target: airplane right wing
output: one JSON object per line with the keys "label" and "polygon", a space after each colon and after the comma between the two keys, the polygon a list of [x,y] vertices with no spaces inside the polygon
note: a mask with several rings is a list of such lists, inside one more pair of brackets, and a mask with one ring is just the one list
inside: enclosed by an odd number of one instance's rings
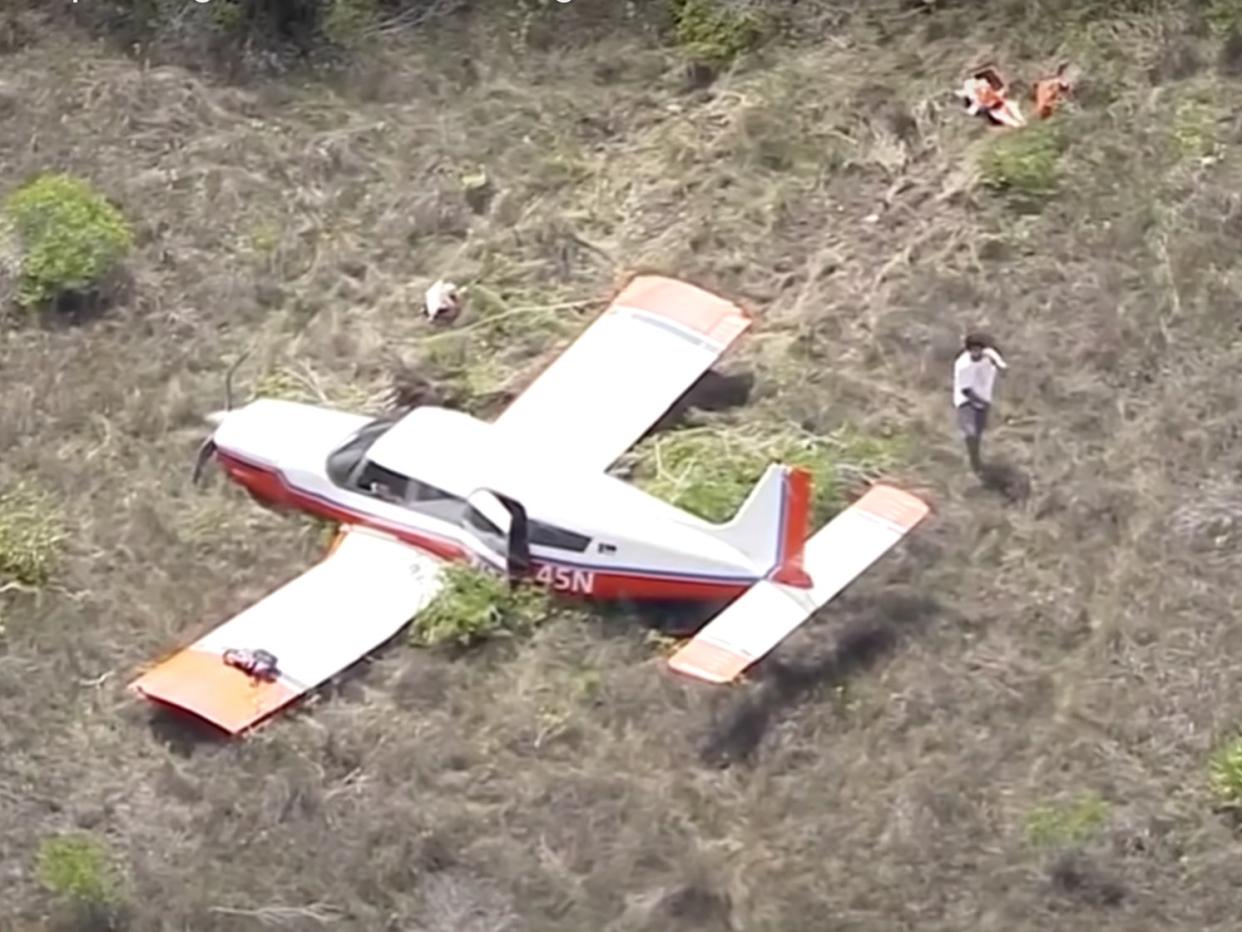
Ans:
{"label": "airplane right wing", "polygon": [[[195,714],[233,735],[242,732],[344,669],[393,636],[433,599],[441,587],[441,560],[398,540],[361,527],[347,528],[332,551],[321,562],[152,669],[131,684],[131,688],[148,699]],[[266,651],[277,659],[276,675],[265,678],[253,676],[224,660],[225,651]]]}
{"label": "airplane right wing", "polygon": [[657,275],[637,275],[621,290],[598,318],[495,419],[494,424],[526,446],[581,470],[604,471],[637,441],[686,393],[753,322],[746,312],[733,302],[686,282]]}
{"label": "airplane right wing", "polygon": [[763,657],[900,541],[929,514],[930,507],[919,498],[891,486],[877,485],[806,541],[802,565],[813,581],[810,588],[796,587],[765,579],[755,584],[686,643],[668,661],[673,670],[715,684],[731,682],[749,666]]}

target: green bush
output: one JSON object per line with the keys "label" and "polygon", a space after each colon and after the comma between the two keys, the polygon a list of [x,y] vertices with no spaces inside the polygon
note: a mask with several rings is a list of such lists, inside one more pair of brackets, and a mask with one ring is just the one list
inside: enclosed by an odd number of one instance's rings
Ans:
{"label": "green bush", "polygon": [[9,197],[5,209],[5,221],[16,237],[20,254],[18,303],[26,307],[44,305],[66,293],[88,291],[116,268],[132,246],[132,233],[122,214],[86,182],[65,174],[45,174],[21,187]]}
{"label": "green bush", "polygon": [[1059,181],[1059,161],[1064,149],[1064,141],[1058,128],[1052,123],[1040,122],[1018,129],[1001,130],[990,142],[981,157],[980,164],[984,184],[995,190],[1011,193],[1029,199],[1040,199],[1050,196],[1056,191]]}
{"label": "green bush", "polygon": [[1242,735],[1229,741],[1212,755],[1209,765],[1209,784],[1213,795],[1220,806],[1227,809],[1242,810]]}
{"label": "green bush", "polygon": [[815,530],[844,506],[851,487],[863,485],[898,465],[903,459],[902,441],[843,430],[831,435],[814,435],[789,428],[771,427],[747,430],[712,427],[681,429],[647,438],[636,447],[635,485],[710,522],[723,522],[732,518],[770,464],[777,462],[805,468],[811,473],[813,490],[812,523]]}
{"label": "green bush", "polygon": [[676,42],[692,60],[707,64],[720,65],[727,64],[739,55],[751,50],[761,42],[764,34],[764,23],[756,14],[731,10],[720,0],[675,0],[673,8]]}
{"label": "green bush", "polygon": [[7,582],[15,582],[20,585],[34,587],[47,584],[54,570],[66,533],[59,514],[47,496],[28,484],[19,484],[0,495],[0,586]]}
{"label": "green bush", "polygon": [[511,587],[505,578],[484,570],[462,565],[452,565],[444,569],[443,587],[428,606],[415,617],[411,629],[411,641],[417,646],[433,646],[451,644],[469,646],[488,639],[529,632],[551,614],[550,600],[545,590],[530,584],[521,584]]}
{"label": "green bush", "polygon": [[1183,101],[1176,109],[1172,122],[1171,136],[1179,157],[1197,159],[1213,154],[1217,147],[1217,124],[1220,114],[1218,107],[1208,100],[1200,98]]}
{"label": "green bush", "polygon": [[324,36],[332,43],[347,48],[357,44],[369,29],[379,21],[380,12],[374,0],[330,0],[323,11],[321,28]]}
{"label": "green bush", "polygon": [[36,855],[36,875],[40,883],[68,905],[101,924],[111,925],[110,920],[123,900],[120,882],[109,861],[106,849],[92,837],[82,835],[48,837],[41,842]]}
{"label": "green bush", "polygon": [[1042,847],[1075,845],[1087,841],[1106,820],[1109,809],[1107,802],[1094,794],[1088,793],[1066,805],[1046,805],[1037,807],[1029,813],[1026,824],[1027,839],[1031,844]]}
{"label": "green bush", "polygon": [[1236,32],[1242,27],[1242,3],[1237,0],[1206,0],[1198,9],[1212,34],[1219,39],[1223,39]]}

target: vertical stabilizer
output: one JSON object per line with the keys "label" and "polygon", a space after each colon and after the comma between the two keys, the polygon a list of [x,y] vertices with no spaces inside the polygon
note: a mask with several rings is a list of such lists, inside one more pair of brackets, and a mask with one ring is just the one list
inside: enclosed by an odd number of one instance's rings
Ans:
{"label": "vertical stabilizer", "polygon": [[805,469],[776,464],[769,466],[733,518],[722,526],[719,533],[722,538],[752,559],[757,565],[770,568],[773,580],[800,588],[812,584],[802,564],[803,550],[808,535],[811,498],[811,476]]}

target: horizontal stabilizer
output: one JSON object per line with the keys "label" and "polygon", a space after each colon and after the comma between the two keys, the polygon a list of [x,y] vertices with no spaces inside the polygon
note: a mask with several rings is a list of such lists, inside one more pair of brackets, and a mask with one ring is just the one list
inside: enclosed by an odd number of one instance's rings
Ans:
{"label": "horizontal stabilizer", "polygon": [[806,542],[802,564],[812,581],[810,588],[790,586],[770,579],[757,582],[671,657],[668,664],[676,671],[713,683],[727,683],[770,651],[900,541],[929,514],[929,505],[911,494],[890,486],[878,485],[827,524]]}
{"label": "horizontal stabilizer", "polygon": [[[147,698],[196,714],[232,734],[239,733],[338,673],[396,634],[440,591],[440,560],[395,539],[362,529],[350,528],[321,562],[140,677],[130,687]],[[263,680],[223,661],[228,650],[265,651],[277,658],[277,674]]]}

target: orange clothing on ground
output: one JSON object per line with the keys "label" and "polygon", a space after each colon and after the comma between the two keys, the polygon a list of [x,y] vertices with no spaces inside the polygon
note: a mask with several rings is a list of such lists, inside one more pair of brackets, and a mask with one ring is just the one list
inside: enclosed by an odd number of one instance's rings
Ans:
{"label": "orange clothing on ground", "polygon": [[1038,115],[1041,119],[1046,119],[1051,116],[1056,107],[1063,98],[1068,88],[1061,78],[1051,78],[1038,81],[1035,86],[1034,95],[1036,104],[1035,108]]}

